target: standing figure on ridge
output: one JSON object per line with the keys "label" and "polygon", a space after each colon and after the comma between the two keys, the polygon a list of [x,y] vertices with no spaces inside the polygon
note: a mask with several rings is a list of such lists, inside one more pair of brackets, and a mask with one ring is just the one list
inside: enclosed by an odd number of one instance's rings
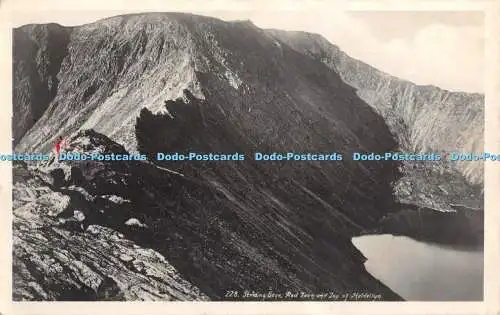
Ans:
{"label": "standing figure on ridge", "polygon": [[65,139],[61,136],[60,135],[56,143],[55,147],[56,155],[56,159],[59,160],[60,150],[65,148],[66,147],[66,143]]}

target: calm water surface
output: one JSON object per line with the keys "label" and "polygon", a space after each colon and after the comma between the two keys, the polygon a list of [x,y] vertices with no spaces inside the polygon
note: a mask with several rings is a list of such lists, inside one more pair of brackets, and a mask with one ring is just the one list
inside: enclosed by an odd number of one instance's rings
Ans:
{"label": "calm water surface", "polygon": [[365,263],[366,269],[376,278],[381,281],[406,300],[419,301],[474,301],[483,300],[483,251],[464,250],[441,246],[418,241],[404,236],[380,235],[367,235],[353,238],[352,242],[363,254],[368,259]]}

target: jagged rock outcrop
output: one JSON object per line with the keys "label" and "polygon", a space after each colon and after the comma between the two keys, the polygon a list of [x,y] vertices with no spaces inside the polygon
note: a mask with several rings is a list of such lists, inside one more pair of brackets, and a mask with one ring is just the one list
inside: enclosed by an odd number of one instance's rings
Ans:
{"label": "jagged rock outcrop", "polygon": [[464,177],[458,170],[444,166],[438,163],[417,161],[404,161],[402,168],[402,176],[394,185],[394,192],[399,203],[418,205],[423,207],[435,209],[439,211],[450,211],[455,209],[454,205],[461,204],[471,209],[482,211],[484,208],[484,197],[482,185],[474,185],[467,183]]}
{"label": "jagged rock outcrop", "polygon": [[[391,76],[349,56],[333,44],[320,35],[303,32],[293,32],[277,30],[265,30],[272,37],[300,52],[319,60],[338,73],[344,81],[357,89],[357,94],[383,116],[400,145],[402,150],[413,152],[451,152],[484,152],[484,95],[477,93],[451,92],[434,86],[422,86]],[[483,184],[483,162],[451,162],[452,167],[458,169],[472,184]]]}

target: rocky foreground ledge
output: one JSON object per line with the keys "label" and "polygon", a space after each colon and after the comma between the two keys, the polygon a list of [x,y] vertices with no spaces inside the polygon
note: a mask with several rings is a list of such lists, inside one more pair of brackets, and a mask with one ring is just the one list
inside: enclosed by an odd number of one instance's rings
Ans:
{"label": "rocky foreground ledge", "polygon": [[[36,167],[17,162],[13,166],[14,180],[13,191],[14,213],[14,279],[14,300],[228,300],[227,291],[249,291],[255,293],[255,300],[263,300],[262,293],[282,294],[287,291],[305,296],[346,292],[375,294],[379,300],[401,300],[398,296],[366,272],[363,266],[364,258],[346,235],[336,234],[333,228],[328,236],[311,238],[306,230],[291,218],[286,221],[254,216],[249,209],[245,222],[228,208],[228,196],[208,183],[164,171],[151,164],[140,161],[116,162],[51,161]],[[70,150],[78,145],[87,151],[98,150],[105,152],[122,153],[127,151],[104,136],[91,130],[78,133],[71,140]],[[254,228],[257,221],[263,227],[277,229],[284,224],[294,225],[294,230],[282,228],[284,232],[266,235]]]}
{"label": "rocky foreground ledge", "polygon": [[[97,202],[95,195],[91,196],[84,188],[72,185],[64,188],[53,186],[54,179],[42,172],[30,170],[22,163],[15,163],[13,168],[14,178],[13,194],[14,200],[13,243],[13,300],[27,300],[31,301],[48,300],[77,300],[81,301],[104,300],[208,300],[207,296],[189,282],[157,251],[137,244],[112,228],[90,223],[88,218],[93,202]],[[97,198],[116,210],[124,208],[128,201],[114,195],[104,195]],[[124,225],[134,226],[139,224],[137,219],[131,217]]]}

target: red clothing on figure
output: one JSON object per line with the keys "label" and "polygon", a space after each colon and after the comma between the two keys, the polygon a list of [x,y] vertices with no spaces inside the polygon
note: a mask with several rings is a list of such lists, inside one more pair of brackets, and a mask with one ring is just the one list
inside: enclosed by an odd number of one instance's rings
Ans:
{"label": "red clothing on figure", "polygon": [[59,154],[61,145],[61,141],[60,141],[56,143],[56,151],[59,156]]}
{"label": "red clothing on figure", "polygon": [[60,138],[60,140],[58,140],[55,146],[56,153],[57,159],[59,159],[60,151],[63,145],[64,139]]}

